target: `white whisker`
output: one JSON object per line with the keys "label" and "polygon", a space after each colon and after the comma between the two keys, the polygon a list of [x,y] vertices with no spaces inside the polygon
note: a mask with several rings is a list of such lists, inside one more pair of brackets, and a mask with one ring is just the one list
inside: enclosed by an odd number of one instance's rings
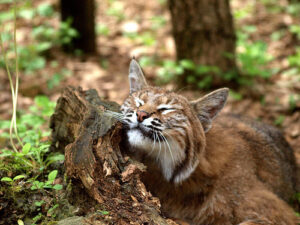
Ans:
{"label": "white whisker", "polygon": [[[157,135],[159,144],[159,149],[160,147],[159,152],[157,156],[157,159],[155,160],[159,161],[159,159],[161,151],[161,142],[159,136],[160,135]],[[157,133],[160,134],[160,133],[161,132]]]}
{"label": "white whisker", "polygon": [[160,133],[162,137],[162,139],[163,137],[168,147],[168,149],[170,153],[173,163],[175,166],[175,161],[173,156],[172,151],[168,142],[166,138],[162,133],[161,131]]}
{"label": "white whisker", "polygon": [[152,145],[152,150],[147,154],[148,156],[151,155],[151,154],[154,150],[156,142],[156,133],[158,132],[154,131],[153,130],[154,134],[154,143]]}

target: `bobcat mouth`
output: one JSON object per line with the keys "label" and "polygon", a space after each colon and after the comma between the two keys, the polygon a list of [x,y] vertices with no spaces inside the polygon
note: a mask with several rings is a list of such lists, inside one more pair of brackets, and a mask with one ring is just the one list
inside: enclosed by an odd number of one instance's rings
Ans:
{"label": "bobcat mouth", "polygon": [[160,142],[164,141],[161,134],[160,135],[161,130],[151,126],[146,126],[142,124],[139,124],[134,128],[130,130],[136,130],[140,132],[143,136],[152,140],[153,141],[160,141]]}

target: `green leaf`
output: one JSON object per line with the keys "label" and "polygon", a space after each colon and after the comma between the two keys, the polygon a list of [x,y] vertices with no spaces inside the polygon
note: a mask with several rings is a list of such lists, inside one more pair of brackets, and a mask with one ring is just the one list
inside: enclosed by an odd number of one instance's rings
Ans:
{"label": "green leaf", "polygon": [[46,158],[46,166],[47,166],[55,162],[62,161],[64,161],[65,158],[63,154],[57,153],[55,155],[51,155]]}
{"label": "green leaf", "polygon": [[107,211],[97,211],[101,214],[104,215],[108,215],[110,213]]}
{"label": "green leaf", "polygon": [[2,179],[1,177],[1,181],[6,182],[13,182],[13,180],[11,178],[7,177],[3,177]]}
{"label": "green leaf", "polygon": [[38,44],[37,43],[36,50],[38,52],[43,52],[50,49],[52,47],[52,43],[50,42],[42,42]]}
{"label": "green leaf", "polygon": [[12,20],[14,18],[14,14],[13,11],[9,11],[5,12],[1,12],[0,15],[0,22],[4,22],[10,20]]}
{"label": "green leaf", "polygon": [[274,123],[277,127],[278,126],[282,125],[283,121],[284,123],[285,117],[286,116],[280,115],[275,119]]}
{"label": "green leaf", "polygon": [[109,35],[110,31],[107,25],[103,24],[99,24],[96,26],[96,30],[97,34],[105,36],[108,36]]}
{"label": "green leaf", "polygon": [[20,11],[19,14],[20,17],[28,20],[33,19],[34,15],[35,17],[35,13],[34,9],[24,9]]}
{"label": "green leaf", "polygon": [[25,155],[27,155],[29,152],[31,148],[31,144],[30,143],[26,143],[23,147],[22,149],[22,153]]}
{"label": "green leaf", "polygon": [[39,207],[43,205],[45,202],[44,200],[40,200],[42,201],[38,201],[34,202],[35,205]]}
{"label": "green leaf", "polygon": [[50,172],[48,176],[48,181],[54,181],[58,173],[58,171],[56,170],[54,170]]}
{"label": "green leaf", "polygon": [[39,15],[49,17],[53,15],[54,13],[53,7],[50,4],[46,3],[42,3],[44,4],[40,4],[37,9],[37,11]]}
{"label": "green leaf", "polygon": [[13,180],[13,181],[27,177],[24,175],[18,175],[14,177]]}
{"label": "green leaf", "polygon": [[47,107],[49,105],[50,101],[48,97],[46,96],[36,96],[34,100],[36,105],[40,107]]}
{"label": "green leaf", "polygon": [[63,186],[59,184],[55,184],[52,188],[56,190],[60,190],[64,187]]}
{"label": "green leaf", "polygon": [[193,70],[195,69],[195,65],[193,61],[186,59],[182,60],[178,63],[182,66],[182,67],[186,69]]}
{"label": "green leaf", "polygon": [[46,181],[44,185],[43,183],[43,188],[49,188],[49,189],[53,187],[52,185],[52,181]]}
{"label": "green leaf", "polygon": [[242,94],[239,93],[232,90],[231,89],[229,93],[230,95],[233,99],[239,101],[237,100],[242,100],[243,98]]}
{"label": "green leaf", "polygon": [[19,219],[18,222],[17,220],[18,225],[24,225],[24,222],[23,221]]}
{"label": "green leaf", "polygon": [[42,189],[44,186],[45,185],[44,182],[38,182],[37,186],[38,186],[39,189]]}

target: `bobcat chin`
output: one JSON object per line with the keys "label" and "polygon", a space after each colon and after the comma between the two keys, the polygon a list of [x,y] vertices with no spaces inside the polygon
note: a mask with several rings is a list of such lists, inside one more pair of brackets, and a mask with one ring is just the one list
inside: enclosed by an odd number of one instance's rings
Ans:
{"label": "bobcat chin", "polygon": [[148,189],[161,200],[163,212],[168,216],[184,220],[191,224],[204,225],[296,225],[296,218],[293,211],[286,202],[294,195],[295,172],[296,168],[293,152],[281,134],[276,128],[236,115],[223,115],[217,116],[225,104],[228,96],[228,88],[219,89],[195,101],[188,101],[184,96],[156,87],[148,86],[142,71],[137,62],[133,59],[130,64],[129,74],[130,94],[121,107],[122,114],[113,114],[124,124],[127,146],[130,155],[147,165],[147,171],[142,178]]}

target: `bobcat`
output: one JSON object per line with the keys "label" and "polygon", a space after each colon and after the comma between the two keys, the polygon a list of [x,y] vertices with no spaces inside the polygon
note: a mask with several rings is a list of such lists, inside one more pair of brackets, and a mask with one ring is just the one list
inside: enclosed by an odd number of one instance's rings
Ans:
{"label": "bobcat", "polygon": [[121,107],[122,114],[114,115],[123,122],[125,128],[126,142],[130,150],[130,154],[147,165],[147,171],[142,178],[147,188],[161,200],[162,210],[167,216],[185,221],[191,224],[208,225],[295,225],[297,221],[293,211],[286,202],[294,195],[295,172],[296,168],[293,152],[280,132],[276,128],[236,115],[225,115],[217,116],[225,104],[228,96],[228,88],[219,89],[195,101],[190,102],[184,97],[175,93],[156,87],[148,86],[139,64],[133,59],[130,64],[129,72],[130,94]]}

